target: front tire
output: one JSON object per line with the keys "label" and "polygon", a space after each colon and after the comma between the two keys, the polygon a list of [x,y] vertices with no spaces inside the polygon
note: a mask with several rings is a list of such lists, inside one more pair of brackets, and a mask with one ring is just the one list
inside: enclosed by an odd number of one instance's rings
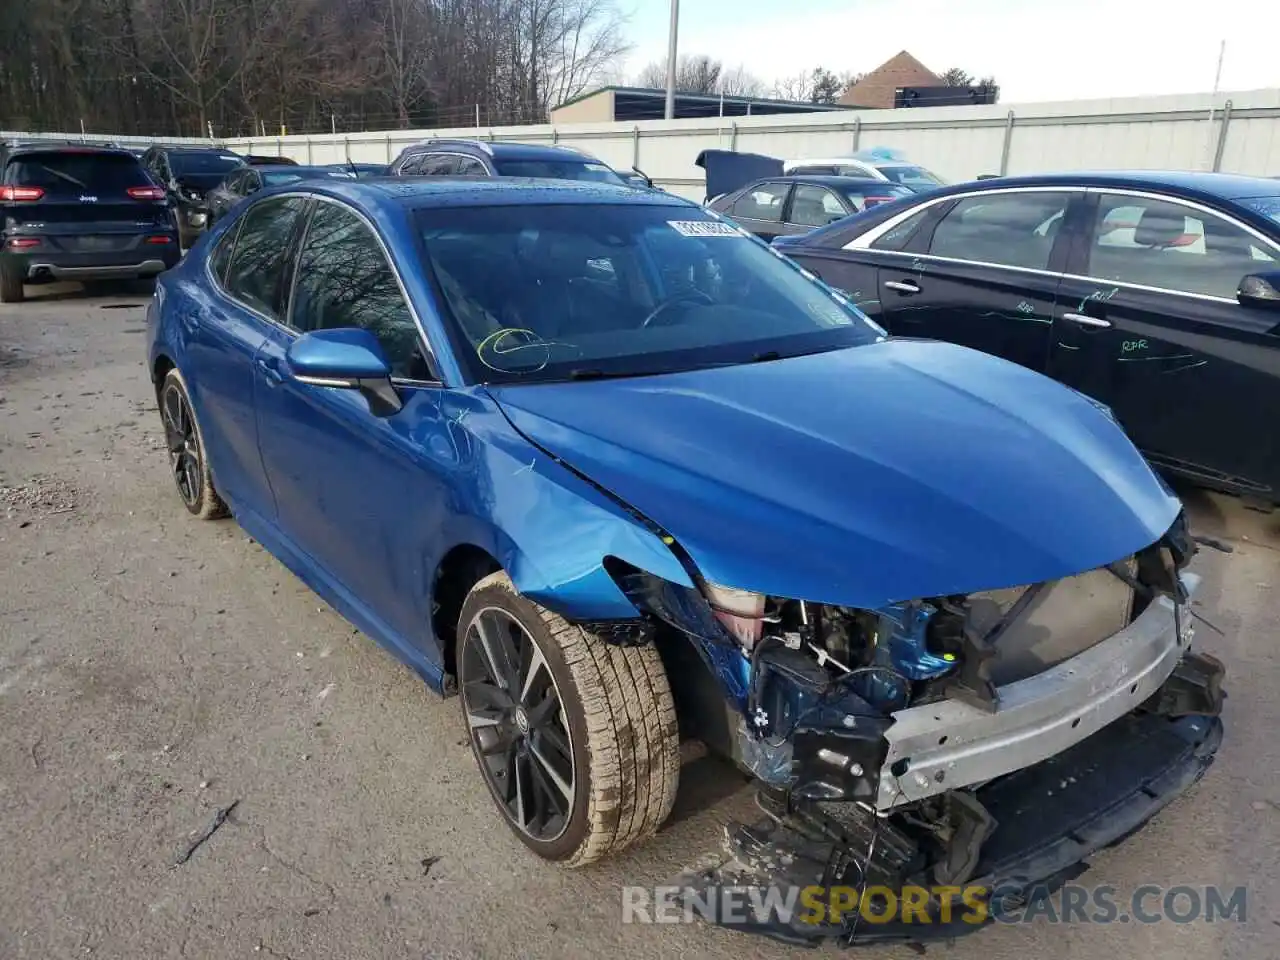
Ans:
{"label": "front tire", "polygon": [[0,255],[0,302],[7,303],[22,303],[25,297],[24,279],[18,265],[9,258]]}
{"label": "front tire", "polygon": [[658,652],[652,647],[614,646],[519,595],[506,573],[498,572],[478,582],[464,603],[459,622],[458,672],[461,704],[477,763],[503,818],[523,843],[543,858],[570,866],[584,865],[620,851],[656,832],[669,814],[675,799],[680,767],[678,727],[672,694]]}
{"label": "front tire", "polygon": [[174,368],[167,372],[159,392],[159,402],[172,475],[180,497],[190,513],[203,520],[219,519],[228,515],[229,510],[215,489],[201,432],[191,404],[188,389],[180,372]]}

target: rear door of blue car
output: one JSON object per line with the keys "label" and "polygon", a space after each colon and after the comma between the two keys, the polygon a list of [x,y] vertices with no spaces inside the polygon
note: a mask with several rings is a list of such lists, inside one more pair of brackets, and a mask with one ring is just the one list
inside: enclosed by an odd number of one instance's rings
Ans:
{"label": "rear door of blue car", "polygon": [[254,364],[260,345],[283,324],[285,292],[297,231],[310,201],[304,195],[269,197],[247,209],[211,247],[206,275],[199,253],[185,268],[196,273],[192,280],[199,289],[211,282],[213,289],[187,299],[179,308],[190,315],[182,319],[187,332],[183,365],[190,384],[218,487],[244,522],[246,509],[267,522],[275,516],[275,504],[260,457],[254,398],[256,383]]}
{"label": "rear door of blue car", "polygon": [[44,254],[60,266],[90,266],[161,259],[160,249],[170,247],[176,256],[171,213],[158,186],[148,175],[137,158],[126,151],[65,147],[15,153],[6,163],[3,174],[4,185],[20,189],[23,200],[6,206],[6,234],[24,239],[22,252],[36,258]]}

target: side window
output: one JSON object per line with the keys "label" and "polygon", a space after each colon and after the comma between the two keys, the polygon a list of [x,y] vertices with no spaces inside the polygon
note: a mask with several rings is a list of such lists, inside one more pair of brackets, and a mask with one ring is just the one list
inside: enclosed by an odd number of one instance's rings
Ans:
{"label": "side window", "polygon": [[226,278],[227,268],[231,258],[239,228],[239,224],[235,224],[220,238],[209,259],[210,270],[219,284],[223,284]]}
{"label": "side window", "polygon": [[871,249],[893,251],[900,251],[904,249],[929,216],[934,212],[932,208],[925,208],[908,217],[884,233],[870,244]]}
{"label": "side window", "polygon": [[976,261],[1043,270],[1048,267],[1051,252],[1071,194],[1032,191],[976,196],[961,200],[942,219],[935,228],[928,252],[933,255],[968,261]]}
{"label": "side window", "polygon": [[456,172],[459,175],[478,176],[486,176],[488,172],[483,163],[477,159],[470,157],[461,157],[458,162],[458,166]]}
{"label": "side window", "polygon": [[229,193],[236,194],[240,194],[243,192],[244,172],[237,172],[229,176],[225,182],[225,188]]}
{"label": "side window", "polygon": [[308,200],[301,197],[269,198],[249,208],[241,219],[238,239],[229,265],[225,287],[233,296],[273,319],[279,319],[283,277],[294,231]]}
{"label": "side window", "polygon": [[783,209],[790,185],[783,183],[762,183],[750,189],[735,201],[730,212],[732,216],[774,222],[781,222]]}
{"label": "side window", "polygon": [[1275,250],[1242,228],[1212,213],[1168,201],[1104,194],[1100,198],[1087,270],[1091,277],[1232,299],[1243,276],[1258,270],[1278,269],[1280,262]]}
{"label": "side window", "polygon": [[338,204],[321,202],[312,218],[300,252],[291,319],[292,325],[302,331],[356,327],[366,329],[378,339],[395,377],[425,380],[431,377],[418,328],[377,237],[358,216]]}
{"label": "side window", "polygon": [[827,188],[811,184],[797,184],[794,189],[789,223],[817,227],[824,226],[845,216],[847,212],[837,197]]}
{"label": "side window", "polygon": [[424,157],[421,155],[414,155],[405,159],[399,170],[398,175],[405,176],[410,176],[417,175],[420,171],[420,167]]}
{"label": "side window", "polygon": [[255,171],[250,170],[244,172],[241,182],[241,192],[245,195],[251,194],[261,189],[262,185],[260,175]]}
{"label": "side window", "polygon": [[805,165],[796,167],[788,171],[790,174],[801,175],[836,175],[836,167],[831,165]]}
{"label": "side window", "polygon": [[458,157],[450,155],[439,155],[429,154],[424,156],[420,165],[416,172],[420,175],[449,175],[456,172],[458,164]]}

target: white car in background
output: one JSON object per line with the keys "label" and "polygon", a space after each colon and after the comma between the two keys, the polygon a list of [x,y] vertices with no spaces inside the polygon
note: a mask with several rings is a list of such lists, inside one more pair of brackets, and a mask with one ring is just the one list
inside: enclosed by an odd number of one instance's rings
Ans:
{"label": "white car in background", "polygon": [[909,162],[895,151],[882,148],[844,156],[809,157],[788,161],[784,164],[784,173],[788,175],[797,174],[828,175],[863,177],[896,183],[906,187],[917,193],[927,192],[945,185],[946,181],[922,166]]}

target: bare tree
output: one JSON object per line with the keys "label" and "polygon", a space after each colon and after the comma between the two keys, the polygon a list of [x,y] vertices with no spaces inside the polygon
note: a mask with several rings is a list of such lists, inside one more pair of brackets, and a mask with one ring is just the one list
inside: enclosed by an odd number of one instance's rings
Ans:
{"label": "bare tree", "polygon": [[772,92],[774,97],[785,100],[800,101],[808,101],[812,87],[812,75],[808,70],[793,75],[781,77],[775,80]]}
{"label": "bare tree", "polygon": [[[681,92],[695,94],[711,94],[719,92],[719,87],[723,65],[705,54],[682,55],[677,62],[676,77],[676,89]],[[667,80],[667,65],[665,60],[652,62],[642,69],[635,80],[638,86],[653,88],[665,88]]]}
{"label": "bare tree", "polygon": [[281,124],[289,129],[369,128],[470,123],[479,105],[485,124],[544,120],[547,108],[606,80],[627,48],[618,0],[0,0],[0,126],[76,130],[81,120],[103,132],[161,134],[204,132],[210,123],[222,134]]}
{"label": "bare tree", "polygon": [[764,95],[766,88],[764,82],[748,71],[742,64],[721,74],[718,92],[728,96],[757,97]]}

